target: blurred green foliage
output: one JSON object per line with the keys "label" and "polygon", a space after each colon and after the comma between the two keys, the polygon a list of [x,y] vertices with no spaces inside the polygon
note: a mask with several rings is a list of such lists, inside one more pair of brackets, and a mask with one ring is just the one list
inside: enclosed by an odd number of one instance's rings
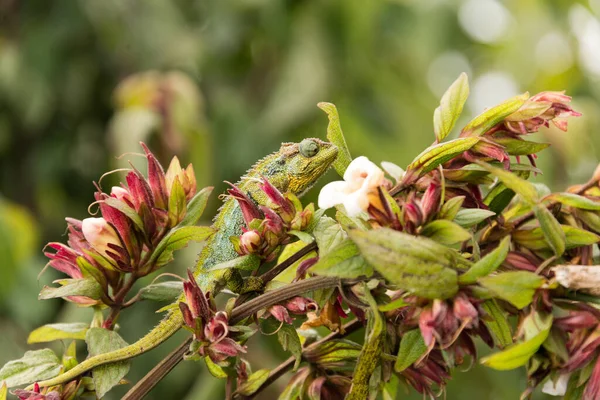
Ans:
{"label": "blurred green foliage", "polygon": [[[33,1],[0,0],[0,364],[23,355],[28,331],[50,321],[89,321],[92,311],[53,301],[37,302],[37,291],[57,275],[52,270],[37,278],[45,263],[41,250],[44,242],[64,240],[64,217],[84,218],[94,190],[92,184],[107,170],[122,167],[140,151],[137,141],[145,140],[164,163],[176,153],[184,163],[193,162],[200,185],[214,185],[222,192],[224,180],[236,180],[255,160],[278,148],[279,143],[309,136],[324,137],[328,119],[315,105],[325,100],[337,104],[351,153],[405,165],[433,140],[432,114],[444,89],[464,70],[470,75],[472,91],[461,123],[485,108],[521,91],[566,90],[584,116],[572,122],[568,135],[551,128],[535,137],[554,144],[538,161],[545,174],[538,178],[557,188],[586,179],[597,163],[600,121],[600,1],[542,0],[393,0],[383,1],[339,0],[263,0],[197,1],[125,0]],[[522,371],[500,372],[477,368],[451,382],[448,398],[515,399],[526,384]],[[207,376],[200,365],[179,366],[153,393],[151,398],[220,398],[222,384]],[[131,343],[144,334],[157,320],[155,304],[122,315],[122,334]],[[137,359],[128,378],[135,382],[173,346],[177,337],[161,348]],[[271,343],[250,343],[257,368],[274,366],[282,356]],[[194,248],[177,264],[180,271],[194,262]],[[118,175],[112,175],[101,182],[106,186],[119,183]],[[110,394],[117,399],[126,389]]]}

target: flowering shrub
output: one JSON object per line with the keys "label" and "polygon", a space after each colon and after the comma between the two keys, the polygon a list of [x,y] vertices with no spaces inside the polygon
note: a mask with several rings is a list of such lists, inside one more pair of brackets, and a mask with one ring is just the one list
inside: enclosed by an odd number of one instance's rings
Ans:
{"label": "flowering shrub", "polygon": [[[58,340],[85,340],[91,356],[125,346],[113,327],[121,312],[141,300],[173,300],[191,337],[172,357],[132,388],[127,398],[141,398],[181,358],[204,361],[215,378],[226,379],[227,399],[254,398],[286,372],[294,371],[279,399],[336,399],[395,398],[400,384],[432,398],[442,394],[454,368],[479,362],[498,371],[523,367],[529,384],[522,390],[525,399],[539,387],[545,392],[571,399],[600,399],[600,333],[598,243],[600,239],[600,168],[588,182],[554,193],[544,185],[527,182],[529,177],[538,173],[535,158],[548,144],[529,141],[523,137],[551,124],[566,131],[568,118],[581,115],[570,107],[571,98],[557,91],[517,96],[476,116],[453,140],[448,140],[469,92],[464,73],[448,89],[434,113],[435,142],[404,169],[386,161],[380,168],[363,156],[352,160],[345,144],[334,105],[319,103],[329,116],[328,138],[338,147],[339,155],[334,167],[344,180],[327,184],[320,193],[317,210],[262,176],[257,193],[248,193],[237,184],[227,191],[240,208],[240,227],[228,244],[238,256],[215,269],[236,269],[254,289],[233,295],[220,309],[214,299],[219,290],[204,292],[198,282],[208,278],[190,273],[183,283],[150,284],[131,297],[133,283],[167,265],[176,251],[192,240],[205,240],[220,228],[218,220],[213,228],[196,226],[211,189],[197,190],[192,168],[182,169],[176,159],[165,173],[147,148],[148,178],[135,169],[127,174],[126,184],[104,194],[99,187],[96,198],[102,217],[68,221],[69,244],[49,243],[49,265],[71,277],[41,291],[40,299],[60,297],[95,310],[91,323],[48,324],[30,333],[30,343]],[[16,397],[37,399],[73,398],[93,391],[100,398],[127,374],[127,361],[105,365],[61,385],[13,390]],[[9,388],[48,379],[78,365],[73,344],[61,360],[49,349],[27,352],[22,359],[9,362],[0,371],[0,378]],[[274,334],[292,357],[275,368],[254,370],[245,357],[253,350],[247,339],[258,334]],[[476,343],[481,342],[493,350],[490,356],[478,357]],[[350,341],[348,334],[363,330],[363,342]],[[302,151],[315,152],[309,141]],[[335,207],[334,218],[324,214]]]}

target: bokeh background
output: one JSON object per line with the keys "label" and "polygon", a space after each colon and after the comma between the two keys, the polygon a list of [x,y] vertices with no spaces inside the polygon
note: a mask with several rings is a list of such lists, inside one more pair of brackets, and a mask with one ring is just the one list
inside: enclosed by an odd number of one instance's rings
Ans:
{"label": "bokeh background", "polygon": [[[585,180],[597,165],[600,122],[600,0],[398,0],[376,1],[352,0],[78,0],[0,0],[0,365],[33,347],[25,344],[29,330],[51,321],[90,321],[91,311],[53,300],[41,302],[36,299],[41,287],[59,276],[51,270],[38,277],[46,262],[41,251],[45,242],[65,240],[65,217],[86,218],[94,189],[92,184],[106,171],[127,166],[126,161],[140,162],[138,141],[145,140],[165,164],[176,153],[185,163],[193,162],[200,185],[215,185],[220,192],[224,187],[223,180],[236,180],[255,160],[277,149],[281,141],[295,141],[308,136],[324,137],[328,119],[315,105],[322,100],[336,103],[352,155],[366,155],[375,161],[388,160],[404,166],[433,140],[432,113],[445,89],[464,70],[470,75],[471,95],[459,124],[508,97],[524,91],[566,90],[583,117],[572,121],[567,134],[549,128],[534,137],[554,144],[540,156],[539,164],[545,173],[537,178],[556,189]],[[456,371],[456,379],[449,385],[447,399],[516,399],[525,387],[524,371],[498,372],[476,367],[467,373]],[[201,364],[185,363],[160,384],[149,398],[222,399],[222,383],[209,377]],[[122,313],[120,333],[128,342],[136,341],[157,322],[156,304],[145,304]],[[135,382],[182,339],[177,337],[158,349],[135,360],[128,378]],[[284,356],[270,340],[256,344],[250,358],[261,367],[274,367]],[[193,264],[195,248],[180,256],[175,272]],[[102,180],[105,187],[116,184],[122,176],[112,175]],[[114,390],[108,398],[120,398],[127,388]],[[215,194],[207,219],[206,224],[218,205]],[[276,391],[263,396],[274,399]]]}

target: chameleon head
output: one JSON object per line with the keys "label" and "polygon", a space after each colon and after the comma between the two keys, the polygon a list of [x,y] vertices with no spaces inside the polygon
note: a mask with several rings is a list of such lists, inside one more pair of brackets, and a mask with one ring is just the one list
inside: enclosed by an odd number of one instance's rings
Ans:
{"label": "chameleon head", "polygon": [[338,148],[331,143],[314,138],[303,139],[300,143],[283,143],[280,152],[285,155],[288,160],[287,164],[288,178],[288,185],[287,189],[296,194],[301,195],[311,187],[321,175],[325,173],[335,160],[338,153]]}

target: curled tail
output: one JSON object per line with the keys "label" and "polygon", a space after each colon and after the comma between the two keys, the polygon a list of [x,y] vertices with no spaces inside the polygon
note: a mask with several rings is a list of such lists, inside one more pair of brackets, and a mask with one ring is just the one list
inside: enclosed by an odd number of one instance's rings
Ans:
{"label": "curled tail", "polygon": [[175,333],[181,328],[183,321],[181,313],[177,311],[171,313],[168,317],[162,320],[157,326],[141,339],[134,343],[120,349],[110,352],[97,355],[87,359],[68,371],[51,379],[38,382],[40,387],[49,387],[65,383],[74,379],[78,376],[100,365],[119,361],[135,357],[159,345]]}

